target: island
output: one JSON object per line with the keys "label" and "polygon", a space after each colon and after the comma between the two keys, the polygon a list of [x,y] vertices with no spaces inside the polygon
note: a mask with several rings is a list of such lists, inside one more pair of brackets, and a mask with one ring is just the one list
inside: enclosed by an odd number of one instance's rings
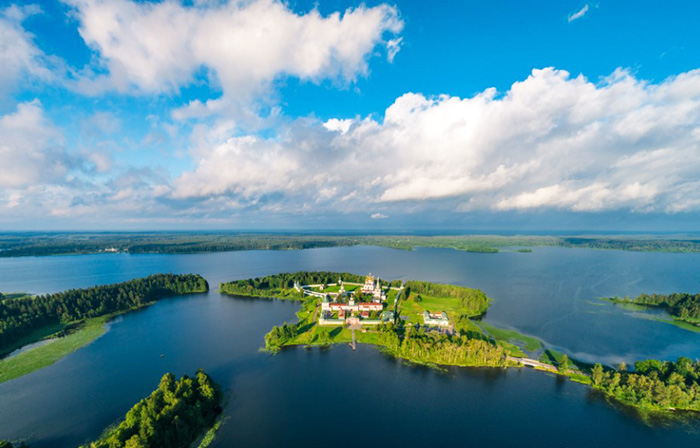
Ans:
{"label": "island", "polygon": [[[517,356],[525,354],[512,341],[529,340],[514,332],[505,332],[495,338],[474,320],[485,313],[491,301],[482,291],[466,287],[417,281],[386,281],[372,275],[324,272],[283,273],[260,278],[239,280],[220,284],[220,292],[228,295],[248,297],[261,297],[301,301],[301,308],[297,314],[299,322],[274,327],[264,338],[266,351],[276,352],[284,347],[297,345],[314,346],[347,343],[354,347],[359,343],[375,345],[390,354],[414,363],[438,365],[505,367],[509,365],[522,365],[523,361],[540,368],[559,371],[554,365]],[[571,375],[579,374],[572,370]]]}
{"label": "island", "polygon": [[220,422],[222,394],[218,385],[200,368],[193,379],[185,375],[177,381],[172,373],[166,373],[162,378],[156,390],[129,410],[124,420],[106,430],[98,440],[80,447],[82,448],[136,448],[159,447],[184,448],[192,447],[203,448],[208,447]]}
{"label": "island", "polygon": [[[274,353],[291,346],[324,346],[334,344],[372,344],[389,354],[416,364],[506,368],[527,366],[568,377],[575,381],[589,385],[614,401],[644,412],[667,415],[671,411],[700,411],[700,363],[682,357],[676,362],[652,360],[638,361],[631,372],[624,363],[615,368],[599,364],[591,365],[570,358],[566,354],[545,348],[539,339],[508,329],[497,328],[479,320],[492,302],[482,291],[465,287],[417,281],[384,281],[370,274],[365,276],[324,271],[287,273],[221,283],[220,292],[225,295],[300,301],[301,309],[297,312],[298,322],[275,326],[264,338],[265,350]],[[527,354],[537,354],[536,360]]]}
{"label": "island", "polygon": [[[0,356],[5,356],[0,362],[0,382],[8,381],[52,364],[64,356],[90,343],[106,331],[106,323],[116,315],[152,304],[165,297],[208,291],[208,284],[204,278],[198,275],[155,274],[148,277],[110,285],[103,285],[38,296],[6,297],[0,301]],[[14,351],[22,348],[22,353],[11,355]]]}

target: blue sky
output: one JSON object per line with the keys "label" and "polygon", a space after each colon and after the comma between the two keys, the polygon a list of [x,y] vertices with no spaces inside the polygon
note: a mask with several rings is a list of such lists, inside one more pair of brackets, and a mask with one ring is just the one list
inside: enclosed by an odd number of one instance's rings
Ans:
{"label": "blue sky", "polygon": [[696,231],[700,207],[700,40],[697,30],[698,2],[462,1],[421,2],[277,1],[272,0],[220,1],[47,0],[39,2],[0,2],[0,136],[0,230],[51,229],[174,229],[578,230]]}

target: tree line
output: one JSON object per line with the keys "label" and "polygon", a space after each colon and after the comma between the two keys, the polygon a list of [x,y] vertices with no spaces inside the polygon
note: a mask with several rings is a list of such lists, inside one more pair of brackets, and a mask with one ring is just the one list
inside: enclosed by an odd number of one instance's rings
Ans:
{"label": "tree line", "polygon": [[117,284],[97,286],[83,289],[73,289],[58,293],[0,301],[0,352],[6,347],[42,327],[59,324],[66,324],[142,306],[146,304],[168,296],[208,291],[208,284],[202,276],[191,274],[182,275],[166,274],[158,274]]}
{"label": "tree line", "polygon": [[113,429],[108,431],[98,440],[81,448],[187,448],[207,429],[213,425],[217,417],[222,412],[221,405],[222,396],[219,386],[205,373],[200,369],[192,379],[186,375],[177,381],[172,373],[166,373],[162,378],[157,389],[148,397],[142,400],[128,411],[123,421]]}
{"label": "tree line", "polygon": [[619,370],[605,370],[600,364],[596,364],[591,372],[591,382],[593,386],[599,388],[609,395],[624,403],[650,410],[663,410],[674,409],[700,411],[700,362],[681,357],[675,362],[670,361],[646,360],[635,363],[635,372],[628,372],[624,366]]}

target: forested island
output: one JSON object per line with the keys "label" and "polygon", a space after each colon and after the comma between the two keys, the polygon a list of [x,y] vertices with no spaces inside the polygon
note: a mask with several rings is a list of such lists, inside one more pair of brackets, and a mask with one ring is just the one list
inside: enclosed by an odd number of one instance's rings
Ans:
{"label": "forested island", "polygon": [[700,294],[678,293],[666,294],[642,294],[634,298],[627,297],[623,298],[615,297],[606,299],[614,303],[633,304],[646,307],[663,309],[676,319],[683,322],[690,324],[696,327],[700,327]]}
{"label": "forested island", "polygon": [[198,275],[158,274],[117,284],[99,286],[31,297],[11,298],[0,301],[0,356],[4,356],[16,349],[46,338],[53,338],[50,343],[23,353],[0,361],[0,382],[9,380],[54,363],[58,359],[85,345],[104,333],[107,320],[119,313],[143,307],[163,298],[178,295],[208,291],[208,284],[204,278]]}
{"label": "forested island", "polygon": [[[80,448],[188,448],[208,430],[213,427],[222,411],[221,405],[222,395],[218,385],[205,373],[200,369],[192,379],[186,375],[178,380],[170,373],[165,374],[160,381],[157,389],[148,397],[142,400],[126,413],[125,419],[115,426],[107,430],[98,440]],[[204,448],[211,442],[212,435],[197,446]]]}
{"label": "forested island", "polygon": [[[393,355],[416,363],[467,366],[506,366],[506,350],[468,319],[485,313],[490,301],[482,291],[458,286],[414,281],[407,282],[374,280],[383,287],[381,293],[386,295],[385,301],[375,304],[376,309],[381,308],[381,314],[385,320],[379,323],[380,310],[374,313],[378,316],[374,321],[368,310],[367,319],[357,320],[357,325],[367,324],[359,331],[355,331],[355,342],[378,345]],[[313,286],[302,288],[301,285],[328,285],[325,290],[332,294],[346,288],[351,291],[362,307],[362,300],[369,300],[366,293],[364,298],[357,297],[368,281],[368,277],[354,274],[329,272],[300,272],[278,274],[260,278],[233,281],[220,284],[220,291],[225,294],[252,297],[264,297],[302,301],[302,309],[298,312],[299,322],[275,327],[264,337],[266,349],[274,352],[286,346],[299,345],[322,345],[353,342],[353,330],[343,325],[326,326],[318,322],[323,313],[317,296]],[[430,308],[448,313],[452,319],[444,327],[434,328],[423,324],[424,314]]]}
{"label": "forested island", "polygon": [[445,236],[348,234],[344,235],[307,234],[208,232],[91,233],[0,233],[0,257],[38,256],[76,254],[121,253],[141,254],[146,253],[178,254],[251,250],[289,250],[362,245],[378,246],[406,250],[422,247],[448,248],[470,252],[495,253],[504,248],[518,247],[527,248],[546,246],[578,248],[612,249],[633,251],[700,252],[700,237],[693,235],[653,235],[631,236],[576,235],[566,236],[550,236],[456,235]]}

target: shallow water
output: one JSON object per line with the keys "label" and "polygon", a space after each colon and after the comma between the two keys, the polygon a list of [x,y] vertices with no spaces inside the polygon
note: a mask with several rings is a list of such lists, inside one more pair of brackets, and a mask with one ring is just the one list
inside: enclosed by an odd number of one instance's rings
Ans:
{"label": "shallow water", "polygon": [[417,279],[465,285],[482,289],[495,300],[485,319],[533,335],[580,358],[612,363],[650,357],[672,359],[680,355],[700,358],[700,335],[666,324],[638,318],[640,314],[597,300],[601,296],[700,290],[700,255],[645,253],[536,247],[532,253],[473,254],[443,249],[421,249],[411,252],[371,247],[353,247],[281,252],[261,251],[191,255],[106,255],[0,259],[0,291],[47,292],[125,280],[158,272],[197,272],[207,277],[213,290],[208,294],[164,300],[153,306],[117,318],[103,337],[46,369],[0,385],[0,438],[28,438],[33,447],[72,447],[96,437],[108,425],[155,388],[163,372],[192,373],[202,366],[229,391],[228,417],[214,446],[291,446],[432,444],[437,439],[443,446],[534,446],[544,443],[560,446],[607,446],[614,445],[661,446],[685,442],[698,444],[700,437],[690,426],[649,427],[629,414],[609,406],[596,392],[570,381],[530,370],[450,369],[446,373],[407,365],[364,345],[354,352],[341,345],[328,350],[293,348],[273,357],[259,352],[263,336],[272,325],[294,320],[295,303],[222,297],[215,291],[220,281],[298,270],[336,270],[363,273],[370,271],[386,279]]}

